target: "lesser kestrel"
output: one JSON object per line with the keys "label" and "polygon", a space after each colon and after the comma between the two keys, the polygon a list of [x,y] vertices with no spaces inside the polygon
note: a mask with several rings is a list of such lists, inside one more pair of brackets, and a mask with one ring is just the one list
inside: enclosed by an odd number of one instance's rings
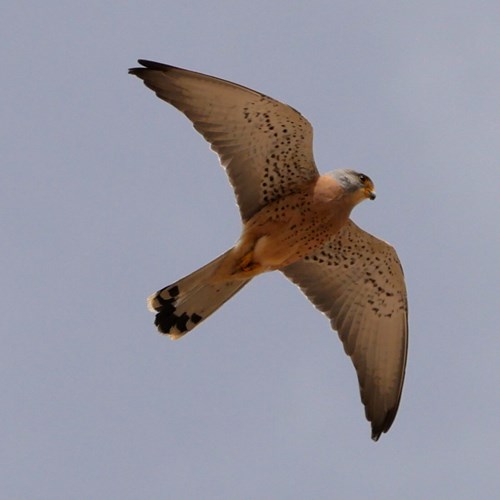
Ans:
{"label": "lesser kestrel", "polygon": [[182,337],[213,313],[253,278],[264,272],[279,270],[300,288],[316,307],[330,319],[355,367],[367,419],[371,422],[373,440],[388,431],[396,415],[401,395],[405,371],[408,338],[406,289],[401,264],[393,247],[362,230],[349,219],[351,211],[362,200],[375,198],[374,184],[367,175],[343,168],[320,176],[313,158],[311,125],[301,114],[289,106],[248,88],[210,76],[146,60],[138,60],[143,67],[130,69],[130,73],[138,77],[161,98],[185,114],[218,155],[234,189],[243,222],[242,233],[234,247],[200,269],[155,293],[148,299],[149,307],[157,313],[155,323],[160,331],[175,339]]}

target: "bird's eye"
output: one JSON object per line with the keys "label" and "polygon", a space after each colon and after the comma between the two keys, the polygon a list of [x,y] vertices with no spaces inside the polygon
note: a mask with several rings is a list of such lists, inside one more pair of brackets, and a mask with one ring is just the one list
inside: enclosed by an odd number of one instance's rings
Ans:
{"label": "bird's eye", "polygon": [[363,184],[367,181],[367,177],[363,174],[359,174],[358,179],[359,177],[359,179]]}

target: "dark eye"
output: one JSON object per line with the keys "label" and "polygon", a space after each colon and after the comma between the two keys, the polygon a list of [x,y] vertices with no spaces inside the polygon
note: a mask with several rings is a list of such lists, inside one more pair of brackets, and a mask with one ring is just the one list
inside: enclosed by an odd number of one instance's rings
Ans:
{"label": "dark eye", "polygon": [[367,177],[363,174],[359,174],[358,177],[362,184],[363,182],[363,184],[367,181]]}

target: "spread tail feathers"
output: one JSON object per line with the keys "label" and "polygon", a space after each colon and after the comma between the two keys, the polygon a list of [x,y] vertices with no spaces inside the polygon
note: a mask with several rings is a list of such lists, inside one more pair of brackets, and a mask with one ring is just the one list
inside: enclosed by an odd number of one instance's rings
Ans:
{"label": "spread tail feathers", "polygon": [[191,330],[214,312],[251,280],[236,280],[218,283],[211,283],[210,279],[216,269],[231,250],[229,250],[208,264],[187,276],[155,293],[148,298],[148,306],[151,310],[156,312],[155,324],[160,332],[167,334],[173,339],[178,339]]}

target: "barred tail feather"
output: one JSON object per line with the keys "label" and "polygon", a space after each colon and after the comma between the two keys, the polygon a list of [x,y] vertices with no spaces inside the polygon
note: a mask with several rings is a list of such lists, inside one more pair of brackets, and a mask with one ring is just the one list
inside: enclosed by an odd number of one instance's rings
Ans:
{"label": "barred tail feather", "polygon": [[173,339],[178,339],[187,333],[213,313],[251,280],[236,280],[218,283],[209,282],[211,277],[217,268],[231,250],[229,250],[208,264],[187,276],[155,293],[148,298],[148,305],[149,309],[156,312],[155,324],[160,332],[167,334]]}

